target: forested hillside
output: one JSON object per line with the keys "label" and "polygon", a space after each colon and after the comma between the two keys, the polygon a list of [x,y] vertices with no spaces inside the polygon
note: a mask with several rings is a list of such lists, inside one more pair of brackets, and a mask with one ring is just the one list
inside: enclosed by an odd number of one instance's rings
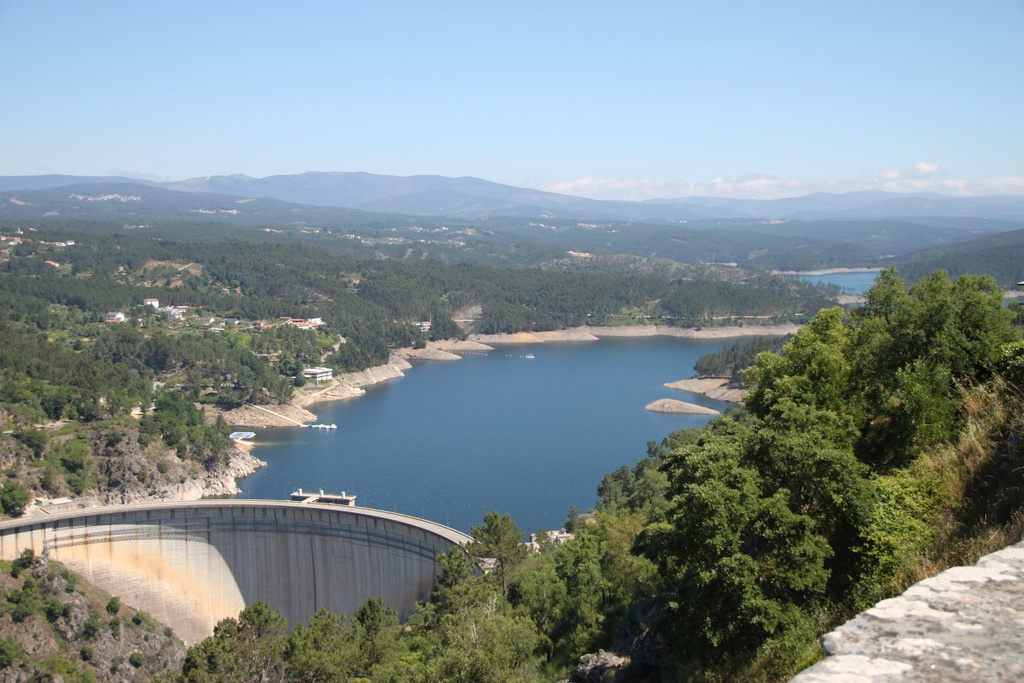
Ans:
{"label": "forested hillside", "polygon": [[[839,308],[822,311],[778,353],[763,352],[745,375],[754,390],[745,408],[711,422],[707,428],[673,433],[632,468],[622,467],[602,480],[595,509],[584,515],[571,510],[565,535],[553,540],[541,532],[532,548],[518,544],[522,534],[509,517],[490,512],[472,531],[477,543],[439,559],[442,569],[434,599],[402,625],[387,607],[371,599],[351,620],[322,611],[288,635],[279,614],[257,604],[218,627],[216,635],[189,650],[180,680],[250,680],[267,675],[281,680],[540,681],[566,678],[581,654],[602,648],[625,654],[624,663],[605,659],[631,681],[783,680],[818,657],[817,638],[839,622],[919,578],[1019,539],[1024,529],[1024,488],[1013,473],[1020,469],[1024,344],[992,280],[971,275],[952,281],[940,272],[907,288],[893,271],[886,271],[868,295],[866,305],[846,315]],[[474,574],[472,559],[490,558],[488,574]]]}
{"label": "forested hillside", "polygon": [[[428,259],[438,262],[525,268],[564,258],[569,253],[609,256],[624,254],[696,264],[734,263],[746,268],[766,270],[804,270],[845,267],[879,267],[902,262],[911,253],[925,248],[946,246],[1021,228],[1019,202],[1009,197],[941,202],[935,198],[871,197],[862,194],[822,195],[769,202],[699,200],[695,202],[592,202],[562,197],[546,208],[519,203],[524,193],[536,199],[536,192],[508,188],[515,196],[504,200],[442,191],[440,195],[400,195],[367,204],[373,211],[279,201],[287,196],[304,201],[329,201],[329,185],[337,196],[355,189],[344,182],[336,184],[321,173],[277,179],[278,191],[257,193],[255,179],[197,179],[175,187],[195,190],[201,187],[239,194],[216,194],[92,178],[63,178],[67,185],[38,190],[40,179],[14,178],[0,194],[0,229],[29,225],[74,239],[91,230],[137,230],[161,239],[204,241],[230,239],[299,242],[354,258]],[[936,212],[943,206],[950,212],[947,218]],[[452,210],[448,217],[437,208],[447,206]],[[856,208],[876,205],[864,214]],[[473,179],[447,179],[459,183]]]}

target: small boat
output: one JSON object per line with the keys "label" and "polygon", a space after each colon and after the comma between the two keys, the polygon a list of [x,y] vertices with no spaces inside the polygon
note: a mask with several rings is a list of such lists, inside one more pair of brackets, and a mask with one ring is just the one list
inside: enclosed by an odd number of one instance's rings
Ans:
{"label": "small boat", "polygon": [[522,358],[529,359],[534,359],[535,357],[535,355],[531,353],[532,354],[527,354]]}

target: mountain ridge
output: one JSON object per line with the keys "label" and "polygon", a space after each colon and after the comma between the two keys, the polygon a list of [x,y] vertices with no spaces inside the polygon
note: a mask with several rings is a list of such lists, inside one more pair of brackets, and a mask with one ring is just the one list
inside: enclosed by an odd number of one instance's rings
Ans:
{"label": "mountain ridge", "polygon": [[131,183],[184,192],[276,200],[313,206],[349,208],[366,211],[470,219],[505,217],[568,218],[654,222],[683,222],[710,218],[819,219],[918,218],[927,217],[998,218],[1024,221],[1024,196],[1004,195],[957,197],[935,193],[898,193],[874,190],[843,193],[814,192],[804,196],[765,200],[715,197],[682,197],[639,201],[591,199],[533,189],[516,187],[469,176],[455,178],[437,175],[392,176],[362,172],[312,172],[256,178],[242,174],[204,176],[165,182],[115,176],[78,176],[55,174],[32,176],[0,176],[0,192],[26,191],[92,183]]}

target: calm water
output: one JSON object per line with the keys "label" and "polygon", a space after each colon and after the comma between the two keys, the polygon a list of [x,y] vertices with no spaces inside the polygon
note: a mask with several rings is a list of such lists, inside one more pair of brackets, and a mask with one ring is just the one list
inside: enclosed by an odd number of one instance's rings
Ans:
{"label": "calm water", "polygon": [[879,271],[871,271],[869,272],[848,272],[828,273],[817,275],[801,275],[796,277],[814,283],[820,283],[835,284],[841,287],[844,293],[858,295],[862,294],[873,285]]}
{"label": "calm water", "polygon": [[662,384],[691,376],[696,358],[731,344],[734,340],[682,340],[663,337],[586,343],[508,346],[453,362],[422,362],[399,379],[371,389],[362,398],[313,406],[321,422],[338,424],[338,430],[260,429],[255,454],[269,465],[241,482],[242,497],[284,499],[295,489],[355,492],[358,504],[420,516],[466,531],[489,511],[508,512],[524,532],[559,528],[573,504],[583,511],[595,504],[597,486],[604,474],[645,457],[647,441],[659,441],[674,430],[705,425],[707,416],[665,415],[644,410],[645,404],[660,398],[674,398],[722,410],[729,404],[665,388]]}

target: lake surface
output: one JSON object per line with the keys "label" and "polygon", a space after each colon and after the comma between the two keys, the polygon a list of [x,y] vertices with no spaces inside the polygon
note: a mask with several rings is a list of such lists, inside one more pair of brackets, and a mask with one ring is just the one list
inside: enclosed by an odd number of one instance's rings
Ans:
{"label": "lake surface", "polygon": [[664,383],[694,376],[693,365],[699,357],[732,344],[734,340],[689,340],[661,337],[577,343],[503,346],[485,354],[469,355],[458,361],[419,362],[401,378],[369,389],[363,398],[311,406],[321,422],[338,424],[337,431],[285,428],[258,430],[254,454],[269,463],[267,467],[240,481],[241,497],[285,499],[296,489],[356,493],[357,504],[419,516],[468,532],[490,509],[509,513],[524,532],[560,528],[571,505],[585,511],[596,503],[596,489],[603,475],[623,465],[631,466],[646,455],[647,441],[659,441],[675,430],[705,425],[709,417],[659,414],[644,410],[646,404],[660,398],[673,398],[723,410],[730,404],[663,387]]}
{"label": "lake surface", "polygon": [[814,283],[837,284],[845,294],[861,295],[873,285],[875,279],[880,271],[870,271],[866,272],[840,272],[809,275],[799,275],[795,277]]}

